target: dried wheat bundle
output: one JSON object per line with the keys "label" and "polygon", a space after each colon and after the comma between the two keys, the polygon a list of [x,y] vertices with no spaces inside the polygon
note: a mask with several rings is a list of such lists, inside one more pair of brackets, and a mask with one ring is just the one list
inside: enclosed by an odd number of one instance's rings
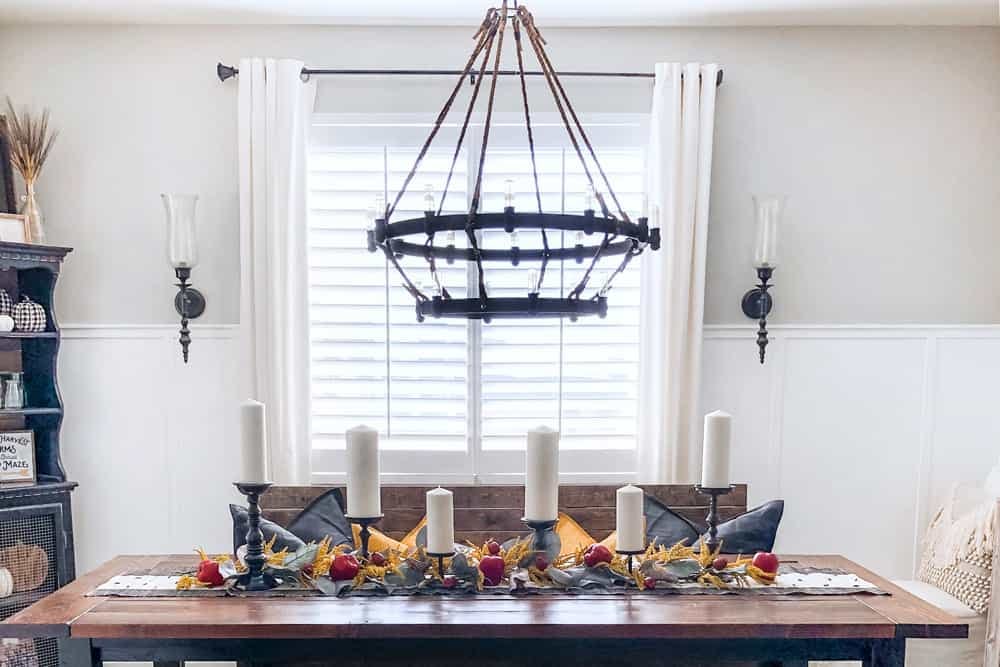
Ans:
{"label": "dried wheat bundle", "polygon": [[40,117],[23,108],[19,115],[8,96],[6,100],[7,108],[6,128],[0,125],[0,131],[4,132],[10,146],[11,162],[20,173],[26,183],[32,183],[36,181],[59,131],[49,129],[49,109],[44,109]]}

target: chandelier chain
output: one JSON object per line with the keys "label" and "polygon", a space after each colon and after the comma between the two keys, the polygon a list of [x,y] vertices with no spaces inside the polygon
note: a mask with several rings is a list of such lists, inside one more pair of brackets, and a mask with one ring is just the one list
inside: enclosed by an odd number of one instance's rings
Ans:
{"label": "chandelier chain", "polygon": [[[539,214],[543,213],[533,133],[528,99],[525,73],[523,59],[523,47],[521,38],[520,23],[519,17],[515,14],[512,20],[512,24],[515,40],[518,68],[526,128],[537,207]],[[540,232],[544,251],[539,273],[537,286],[534,288],[541,294],[550,251],[546,228],[542,225]]]}
{"label": "chandelier chain", "polygon": [[[467,61],[452,91],[438,115],[428,136],[420,150],[410,171],[407,175],[392,205],[385,211],[384,220],[387,222],[395,210],[417,171],[431,144],[439,131],[459,92],[465,79],[469,74],[481,49],[487,44],[491,46],[497,29],[496,8],[491,8],[476,34],[477,44]],[[488,35],[485,39],[481,38],[487,31],[488,27]]]}
{"label": "chandelier chain", "polygon": [[500,64],[508,10],[507,0],[503,0],[497,38],[497,45],[484,124],[477,175],[465,230],[474,255],[478,276],[479,298],[484,310],[486,309],[488,296],[482,260],[477,238],[475,234],[475,219],[478,212],[482,188],[482,180],[487,149],[488,145],[495,99],[496,86],[499,76]]}
{"label": "chandelier chain", "polygon": [[[449,168],[436,215],[441,215],[459,156],[466,137],[472,113],[479,94],[484,76],[497,32],[498,22],[495,9],[493,9],[494,15],[490,24],[486,25],[491,18],[489,13],[476,36],[480,40],[472,56],[473,61],[481,51],[483,56],[472,94],[469,101]],[[435,260],[430,248],[433,244],[434,232],[432,231],[425,240],[426,256],[434,282],[437,286],[439,292],[443,298],[450,298],[450,295],[442,285],[438,274]],[[415,173],[418,165],[415,164],[411,173]]]}
{"label": "chandelier chain", "polygon": [[[554,83],[594,163],[598,170],[619,213],[624,221],[629,222],[630,218],[622,206],[599,159],[583,126],[544,47],[545,41],[534,22],[532,13],[522,6],[517,9],[522,17],[527,16],[529,22],[525,24],[543,71],[548,71],[551,76],[550,86]],[[597,189],[575,139],[572,140],[583,165],[591,186],[595,191],[595,195],[600,202],[606,217],[614,217],[609,215],[601,194]],[[563,121],[569,131],[568,123],[565,114],[561,114]],[[558,105],[561,111],[562,107]]]}

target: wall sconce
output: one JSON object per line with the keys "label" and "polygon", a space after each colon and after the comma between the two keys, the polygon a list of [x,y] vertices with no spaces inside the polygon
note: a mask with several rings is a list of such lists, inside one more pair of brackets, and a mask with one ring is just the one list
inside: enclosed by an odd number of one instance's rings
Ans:
{"label": "wall sconce", "polygon": [[181,323],[179,340],[182,350],[183,359],[187,364],[189,354],[188,350],[191,340],[188,322],[201,316],[205,310],[206,302],[202,294],[188,284],[192,269],[197,263],[197,249],[195,227],[195,209],[198,195],[176,194],[162,194],[161,197],[165,208],[167,221],[167,241],[168,261],[175,271],[179,289],[174,299],[174,306],[181,318]]}
{"label": "wall sconce", "polygon": [[755,213],[756,233],[754,253],[754,267],[760,281],[758,285],[744,294],[741,304],[743,313],[749,318],[759,320],[759,326],[757,335],[760,363],[764,364],[766,347],[768,343],[767,328],[767,317],[773,306],[772,298],[768,291],[771,286],[769,282],[777,261],[777,238],[778,226],[784,211],[786,200],[785,196],[763,196],[753,195]]}

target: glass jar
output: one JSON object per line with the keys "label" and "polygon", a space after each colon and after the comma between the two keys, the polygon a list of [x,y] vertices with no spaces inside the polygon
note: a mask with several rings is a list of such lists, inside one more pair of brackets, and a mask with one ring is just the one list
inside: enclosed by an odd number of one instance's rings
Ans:
{"label": "glass jar", "polygon": [[3,381],[2,393],[3,395],[3,409],[21,409],[25,407],[25,402],[23,382],[23,373],[19,372],[13,373],[6,373],[2,375]]}

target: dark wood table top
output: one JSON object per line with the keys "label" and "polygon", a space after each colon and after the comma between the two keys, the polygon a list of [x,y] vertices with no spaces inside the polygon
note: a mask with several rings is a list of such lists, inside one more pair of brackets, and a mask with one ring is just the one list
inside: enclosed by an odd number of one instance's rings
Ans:
{"label": "dark wood table top", "polygon": [[0,637],[67,637],[106,639],[398,638],[620,639],[625,638],[671,639],[748,638],[829,639],[966,638],[967,624],[914,597],[883,578],[840,556],[786,556],[784,562],[848,570],[892,594],[888,596],[861,594],[838,596],[580,596],[517,598],[497,596],[462,598],[218,598],[167,597],[143,598],[90,597],[86,595],[113,576],[178,559],[195,564],[190,556],[119,556],[0,624]]}

